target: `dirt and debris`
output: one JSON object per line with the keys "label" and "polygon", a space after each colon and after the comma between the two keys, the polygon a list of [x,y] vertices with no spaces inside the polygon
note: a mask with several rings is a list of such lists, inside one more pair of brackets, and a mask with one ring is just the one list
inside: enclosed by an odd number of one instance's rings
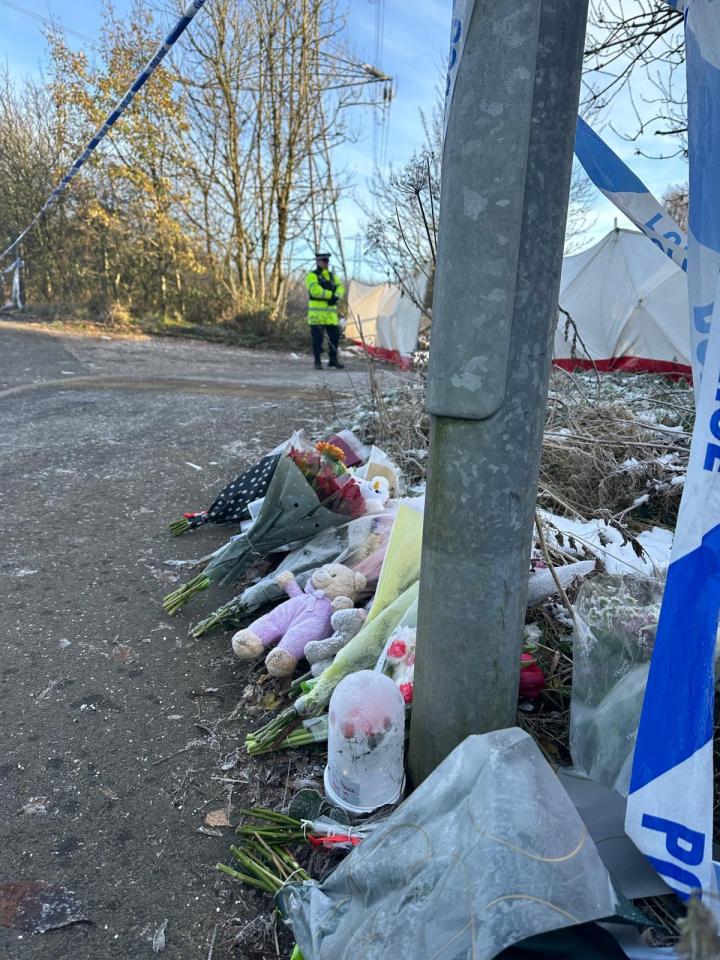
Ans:
{"label": "dirt and debris", "polygon": [[73,891],[62,886],[44,881],[30,881],[0,882],[0,926],[24,931],[33,934],[40,934],[75,924],[91,922],[82,904]]}

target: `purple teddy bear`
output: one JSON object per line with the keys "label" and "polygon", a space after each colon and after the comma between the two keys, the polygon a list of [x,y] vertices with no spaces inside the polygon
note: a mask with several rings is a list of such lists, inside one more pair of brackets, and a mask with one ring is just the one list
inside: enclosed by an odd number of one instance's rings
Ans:
{"label": "purple teddy bear", "polygon": [[331,617],[336,610],[352,608],[358,595],[366,588],[367,582],[364,576],[341,564],[328,564],[313,572],[303,592],[291,572],[285,572],[276,579],[289,595],[289,599],[233,636],[232,645],[235,655],[242,660],[253,660],[275,641],[281,641],[266,657],[266,667],[271,676],[282,677],[291,675],[309,642],[328,638],[333,632]]}

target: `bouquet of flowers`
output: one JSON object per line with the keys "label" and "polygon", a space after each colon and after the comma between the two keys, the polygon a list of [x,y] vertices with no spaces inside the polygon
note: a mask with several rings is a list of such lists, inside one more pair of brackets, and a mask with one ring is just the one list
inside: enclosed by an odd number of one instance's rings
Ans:
{"label": "bouquet of flowers", "polygon": [[[416,626],[406,626],[401,623],[393,635],[386,652],[384,672],[392,678],[398,686],[406,704],[412,704],[413,692],[416,634]],[[415,620],[417,616],[417,607],[415,607]]]}
{"label": "bouquet of flowers", "polygon": [[328,442],[320,442],[314,447],[299,447],[292,445],[287,455],[296,465],[317,496],[321,503],[332,503],[335,511],[353,519],[360,517],[365,513],[365,501],[359,484],[349,473],[343,461],[344,454],[342,449]]}
{"label": "bouquet of flowers", "polygon": [[192,597],[215,582],[226,583],[237,578],[256,561],[288,544],[307,541],[323,530],[346,523],[348,519],[362,515],[366,509],[361,487],[342,462],[342,450],[327,444],[318,444],[316,448],[303,447],[295,437],[279,459],[258,515],[250,529],[234,537],[212,556],[204,572],[164,598],[163,605],[167,613],[174,614]]}
{"label": "bouquet of flowers", "polygon": [[[171,522],[169,526],[173,536],[179,536],[191,529],[196,529],[207,524],[241,523],[250,519],[249,504],[265,496],[280,458],[287,443],[267,453],[259,462],[228,482],[207,510],[184,513],[182,517]],[[368,449],[347,429],[331,437],[328,447],[340,452],[341,459],[346,466],[355,466],[361,464],[369,453]]]}
{"label": "bouquet of flowers", "polygon": [[172,536],[179,536],[188,531],[210,523],[238,523],[250,519],[249,504],[265,496],[280,458],[280,453],[271,453],[243,473],[233,478],[220,492],[208,510],[204,511],[186,513],[180,518],[169,524]]}

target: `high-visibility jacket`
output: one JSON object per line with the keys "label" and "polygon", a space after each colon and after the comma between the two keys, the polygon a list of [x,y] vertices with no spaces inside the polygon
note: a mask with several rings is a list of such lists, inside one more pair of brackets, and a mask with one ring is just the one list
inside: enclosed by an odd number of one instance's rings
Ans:
{"label": "high-visibility jacket", "polygon": [[[327,302],[333,297],[333,291],[324,288],[318,281],[321,271],[313,270],[306,275],[306,287],[309,295],[308,312],[308,324],[338,325],[337,304],[331,305]],[[323,278],[334,285],[334,294],[339,299],[344,295],[345,289],[341,282],[329,269],[324,269],[322,273]]]}

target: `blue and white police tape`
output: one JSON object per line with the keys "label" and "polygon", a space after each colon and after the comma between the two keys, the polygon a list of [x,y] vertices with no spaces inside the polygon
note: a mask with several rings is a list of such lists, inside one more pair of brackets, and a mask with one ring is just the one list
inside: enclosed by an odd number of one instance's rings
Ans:
{"label": "blue and white police tape", "polygon": [[0,262],[13,251],[23,239],[54,203],[86,162],[98,145],[112,129],[136,96],[206,2],[206,0],[191,0],[184,12],[168,35],[145,66],[137,76],[127,91],[95,133],[83,151],[74,162],[66,174],[30,223],[0,255]]}
{"label": "blue and white police tape", "polygon": [[714,318],[720,260],[720,185],[716,179],[720,155],[720,6],[713,0],[689,0],[684,4],[688,101],[689,203],[688,281],[691,313],[699,339],[696,360],[703,364],[702,377],[696,377],[696,418],[686,479],[636,743],[626,818],[626,831],[669,885],[683,898],[700,889],[709,906],[718,911],[716,871],[712,859],[713,817],[713,737],[714,663],[720,603],[720,323]]}
{"label": "blue and white police tape", "polygon": [[577,118],[575,154],[591,181],[616,206],[681,269],[687,270],[687,235],[642,182],[585,121],[581,116]]}

